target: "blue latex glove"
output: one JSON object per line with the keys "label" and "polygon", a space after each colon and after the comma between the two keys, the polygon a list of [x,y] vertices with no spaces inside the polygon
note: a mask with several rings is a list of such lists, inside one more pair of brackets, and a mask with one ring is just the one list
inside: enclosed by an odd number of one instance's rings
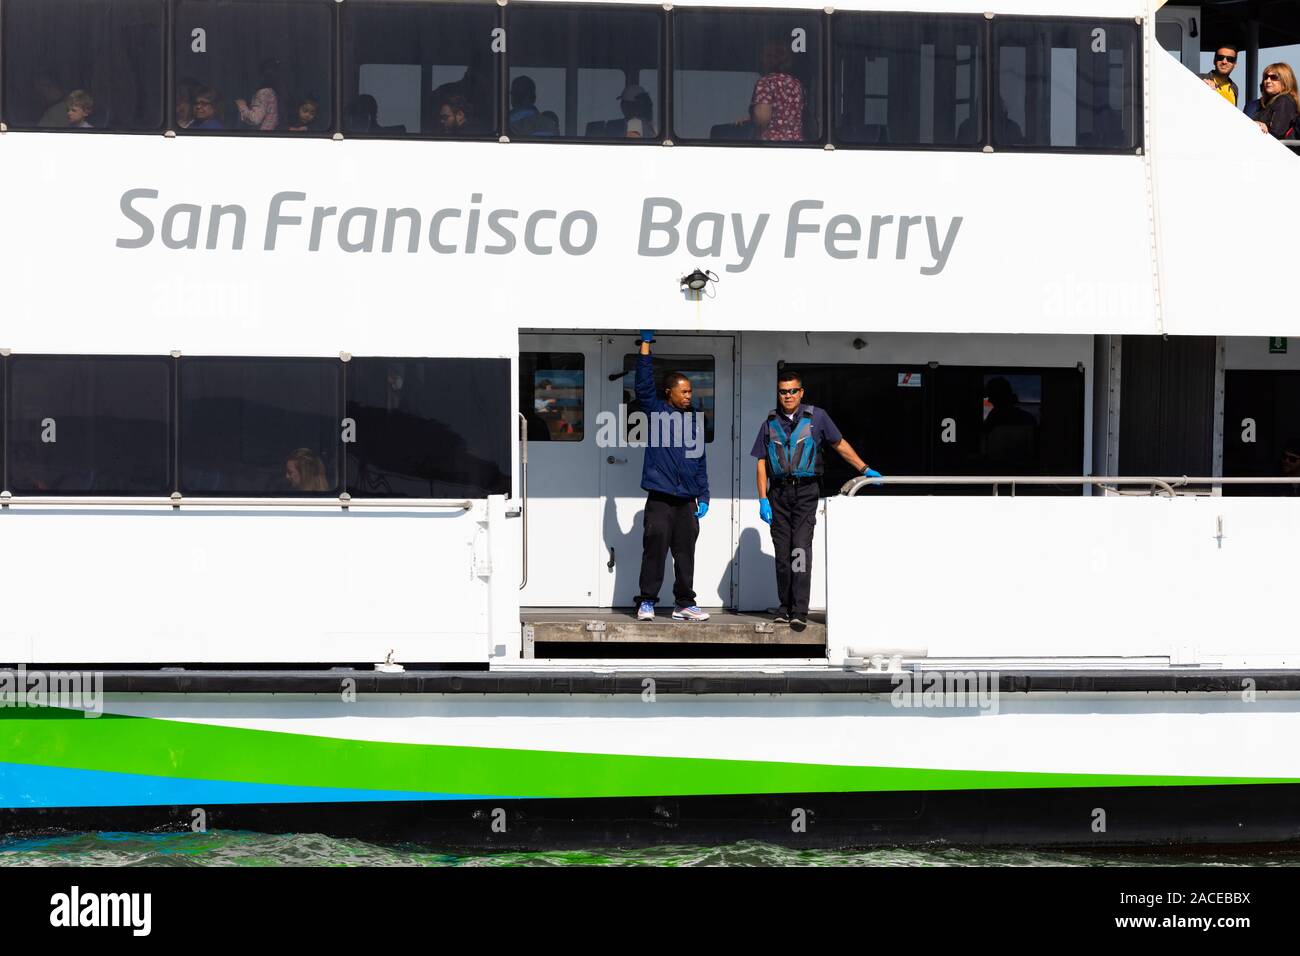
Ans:
{"label": "blue latex glove", "polygon": [[863,477],[874,478],[883,478],[883,476],[877,471],[869,467],[863,471]]}
{"label": "blue latex glove", "polygon": [[704,517],[707,513],[709,509],[709,501],[702,500],[697,503],[697,510],[695,514],[695,518],[699,519]]}
{"label": "blue latex glove", "polygon": [[772,509],[768,498],[763,498],[759,500],[760,519],[771,526],[773,519]]}
{"label": "blue latex glove", "polygon": [[642,329],[640,333],[642,341],[651,342],[654,340],[655,334],[654,330]]}

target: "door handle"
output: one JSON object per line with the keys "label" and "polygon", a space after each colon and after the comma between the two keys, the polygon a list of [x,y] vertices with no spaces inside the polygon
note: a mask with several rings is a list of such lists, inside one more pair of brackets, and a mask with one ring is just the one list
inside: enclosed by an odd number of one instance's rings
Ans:
{"label": "door handle", "polygon": [[606,460],[608,464],[626,464],[629,460],[625,458],[618,458],[612,455],[609,455]]}
{"label": "door handle", "polygon": [[613,546],[609,548],[610,557],[607,563],[607,569],[613,572],[615,565],[615,550]]}

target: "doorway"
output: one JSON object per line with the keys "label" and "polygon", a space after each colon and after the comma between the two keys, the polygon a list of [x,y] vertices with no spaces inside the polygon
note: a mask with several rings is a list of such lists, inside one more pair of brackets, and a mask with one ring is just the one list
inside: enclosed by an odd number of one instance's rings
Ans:
{"label": "doorway", "polygon": [[[645,450],[628,417],[638,410],[634,387],[637,336],[627,333],[521,334],[519,365],[520,408],[527,422],[529,442],[529,578],[520,603],[530,607],[630,608],[638,591],[645,492],[639,487]],[[734,337],[659,334],[653,350],[657,391],[665,373],[679,370],[692,381],[694,408],[704,415],[706,465],[712,499],[709,513],[701,521],[696,550],[694,587],[702,607],[734,607],[736,536]],[[662,605],[672,601],[672,572],[669,566],[660,598]]]}

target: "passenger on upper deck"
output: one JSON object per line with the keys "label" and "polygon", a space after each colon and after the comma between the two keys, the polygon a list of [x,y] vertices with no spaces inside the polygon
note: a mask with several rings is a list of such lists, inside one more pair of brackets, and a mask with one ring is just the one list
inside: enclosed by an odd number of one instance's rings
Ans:
{"label": "passenger on upper deck", "polygon": [[195,122],[193,104],[194,97],[200,85],[196,80],[183,80],[178,83],[176,88],[175,119],[177,127],[181,129],[190,129]]}
{"label": "passenger on upper deck", "polygon": [[94,112],[94,101],[90,94],[83,90],[73,90],[67,97],[66,119],[68,127],[81,128],[92,128],[92,124],[88,121],[88,117]]}
{"label": "passenger on upper deck", "polygon": [[259,63],[260,84],[254,95],[251,104],[243,99],[236,99],[235,104],[238,109],[241,122],[246,125],[255,127],[262,131],[275,131],[279,125],[279,96],[277,91],[280,62],[272,57]]}
{"label": "passenger on upper deck", "polygon": [[793,73],[793,55],[787,40],[776,40],[765,45],[760,56],[760,78],[755,85],[750,106],[750,116],[737,121],[737,126],[752,120],[757,131],[757,139],[764,141],[800,141],[804,140],[803,119],[805,96],[803,85]]}
{"label": "passenger on upper deck", "polygon": [[35,81],[35,90],[40,99],[42,112],[37,124],[40,128],[57,128],[67,125],[65,95],[63,89],[49,73],[43,73],[38,75]]}
{"label": "passenger on upper deck", "polygon": [[1222,45],[1216,51],[1213,67],[1203,78],[1229,102],[1236,106],[1239,102],[1239,91],[1236,83],[1230,78],[1238,59],[1238,50],[1230,45]]}
{"label": "passenger on upper deck", "polygon": [[511,135],[522,136],[538,136],[549,137],[558,135],[559,130],[552,114],[542,113],[536,105],[536,83],[527,75],[519,75],[510,84],[510,99],[509,130]]}
{"label": "passenger on upper deck", "polygon": [[296,121],[287,128],[292,132],[312,131],[318,115],[319,107],[318,101],[312,97],[304,97],[300,102],[296,111]]}
{"label": "passenger on upper deck", "polygon": [[462,135],[470,131],[469,126],[470,107],[465,97],[459,94],[451,94],[444,99],[439,108],[438,119],[441,133],[450,136]]}
{"label": "passenger on upper deck", "polygon": [[1274,63],[1265,68],[1261,85],[1262,94],[1259,108],[1252,117],[1263,131],[1279,139],[1294,139],[1297,133],[1297,118],[1300,113],[1300,95],[1297,91],[1295,74],[1290,66],[1284,63]]}
{"label": "passenger on upper deck", "polygon": [[220,105],[220,93],[212,87],[202,86],[194,91],[193,109],[194,121],[189,128],[203,130],[224,130],[224,124],[217,113]]}
{"label": "passenger on upper deck", "polygon": [[653,138],[656,134],[653,122],[653,103],[648,93],[640,85],[630,84],[624,88],[619,97],[620,105],[626,123],[624,136],[628,138]]}

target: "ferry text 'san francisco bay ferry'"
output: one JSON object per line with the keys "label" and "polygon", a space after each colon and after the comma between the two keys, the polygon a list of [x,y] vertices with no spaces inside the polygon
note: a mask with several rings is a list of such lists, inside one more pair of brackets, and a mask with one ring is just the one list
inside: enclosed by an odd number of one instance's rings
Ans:
{"label": "ferry text 'san francisco bay ferry'", "polygon": [[[322,829],[483,847],[753,837],[808,846],[939,840],[1076,844],[1295,841],[1300,837],[1300,660],[1292,581],[1300,521],[1300,347],[1289,227],[1300,213],[1297,158],[1183,66],[1223,42],[1241,43],[1243,100],[1266,48],[1300,38],[1292,3],[1163,7],[1153,0],[854,0],[839,4],[449,2],[414,0],[5,0],[0,28],[0,367],[4,420],[0,506],[0,831],[205,826]],[[632,360],[639,329],[656,328],[656,369],[687,373],[704,419],[712,508],[701,521],[694,580],[709,623],[636,622],[641,450],[628,433]],[[772,621],[774,549],[758,511],[750,446],[788,366],[887,482],[829,471],[812,559],[815,617],[802,631]],[[755,85],[776,72],[803,106],[777,128],[750,110]]]}

